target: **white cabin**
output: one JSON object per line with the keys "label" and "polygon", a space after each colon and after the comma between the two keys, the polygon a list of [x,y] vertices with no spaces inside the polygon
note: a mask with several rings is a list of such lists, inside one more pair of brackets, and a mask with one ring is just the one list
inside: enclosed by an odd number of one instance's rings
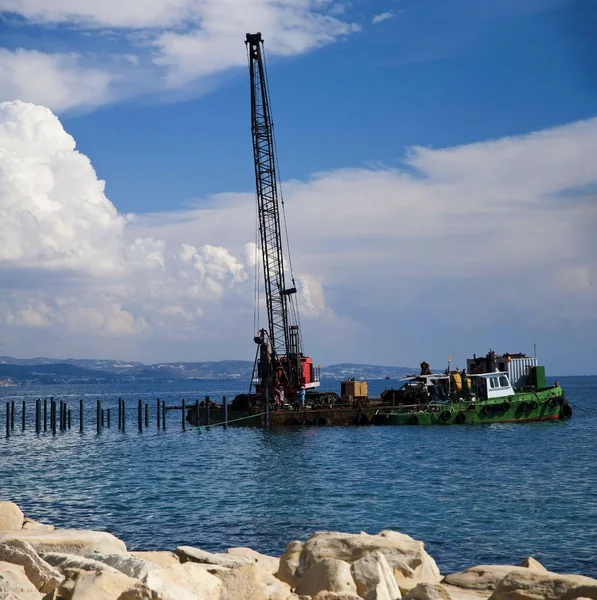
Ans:
{"label": "white cabin", "polygon": [[476,381],[477,397],[481,399],[490,399],[511,396],[515,394],[509,379],[508,373],[497,371],[492,373],[478,374],[474,374],[468,375]]}

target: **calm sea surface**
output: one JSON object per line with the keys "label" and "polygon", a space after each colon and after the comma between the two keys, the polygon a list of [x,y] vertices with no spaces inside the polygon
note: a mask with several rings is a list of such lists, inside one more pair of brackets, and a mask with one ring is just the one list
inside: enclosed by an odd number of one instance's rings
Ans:
{"label": "calm sea surface", "polygon": [[[576,572],[597,577],[597,377],[560,378],[575,411],[572,419],[566,422],[480,426],[303,428],[270,430],[239,428],[181,431],[179,413],[169,413],[167,432],[156,431],[155,398],[192,401],[208,393],[215,400],[243,391],[246,386],[233,381],[199,381],[168,385],[76,386],[0,389],[0,498],[17,502],[28,516],[60,526],[108,530],[124,540],[131,549],[170,549],[184,543],[215,551],[242,544],[273,555],[281,553],[289,540],[306,537],[317,529],[375,533],[387,528],[404,532],[423,542],[444,573],[476,564],[517,562],[531,554],[551,569],[562,572]],[[67,401],[73,410],[73,429],[65,433],[34,435],[33,399],[52,396]],[[4,438],[6,401],[28,399],[28,430],[21,434],[19,409],[13,437]],[[112,429],[95,434],[95,399],[112,408]],[[138,397],[151,403],[151,427],[142,434],[137,433],[136,404]],[[117,397],[127,399],[127,432],[119,433],[116,426]],[[78,398],[86,402],[86,433],[78,434]],[[370,393],[377,394],[392,381],[370,382]],[[326,382],[327,389],[338,389],[338,382]]]}

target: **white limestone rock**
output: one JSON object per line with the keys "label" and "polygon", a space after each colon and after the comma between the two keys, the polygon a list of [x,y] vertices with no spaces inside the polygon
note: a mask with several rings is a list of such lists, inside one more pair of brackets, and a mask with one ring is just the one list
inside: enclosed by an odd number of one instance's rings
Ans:
{"label": "white limestone rock", "polygon": [[192,562],[216,565],[228,568],[235,568],[252,565],[255,561],[244,556],[216,553],[212,553],[196,548],[189,546],[180,546],[176,548],[176,553],[179,557],[182,563],[189,561]]}
{"label": "white limestone rock", "polygon": [[95,552],[104,554],[127,553],[125,543],[109,533],[89,530],[63,529],[51,531],[44,531],[21,529],[17,531],[0,531],[0,543],[16,539],[29,542],[38,554],[49,552],[58,552],[85,556]]}
{"label": "white limestone rock", "polygon": [[15,503],[7,501],[2,501],[0,504],[0,531],[6,531],[19,530],[23,527],[24,519],[24,515],[20,508]]}
{"label": "white limestone rock", "polygon": [[323,558],[312,563],[303,573],[299,580],[295,590],[296,594],[314,596],[323,591],[342,592],[357,593],[357,588],[351,572],[351,567],[348,562],[334,558]]}
{"label": "white limestone rock", "polygon": [[583,597],[597,600],[597,580],[579,575],[564,575],[527,568],[522,570],[511,571],[499,582],[489,600],[576,600]]}
{"label": "white limestone rock", "polygon": [[292,595],[289,587],[267,571],[255,564],[236,568],[224,573],[215,574],[220,578],[222,585],[219,600],[288,600]]}
{"label": "white limestone rock", "polygon": [[8,562],[14,564],[22,566],[28,578],[38,590],[45,592],[49,592],[56,588],[62,579],[60,572],[59,572],[38,555],[30,544],[22,540],[13,540],[0,544],[0,561]]}
{"label": "white limestone rock", "polygon": [[451,596],[445,588],[440,584],[419,583],[404,596],[402,600],[452,600]]}
{"label": "white limestone rock", "polygon": [[478,565],[460,572],[449,574],[444,577],[443,583],[460,588],[469,590],[486,591],[491,591],[495,589],[498,583],[508,574],[513,571],[527,572],[529,568],[511,565]]}
{"label": "white limestone rock", "polygon": [[103,563],[117,570],[130,577],[138,579],[142,579],[152,570],[161,568],[154,563],[142,558],[136,557],[131,554],[111,554],[107,555],[94,553],[86,557],[86,558]]}
{"label": "white limestone rock", "polygon": [[278,579],[288,584],[293,588],[297,585],[301,572],[301,568],[300,561],[303,549],[303,543],[295,540],[288,543],[282,556],[279,561],[279,567],[276,576]]}
{"label": "white limestone rock", "polygon": [[101,572],[105,571],[110,573],[118,573],[118,570],[102,562],[92,559],[76,555],[52,552],[42,554],[43,559],[49,564],[56,568],[63,575],[70,570],[97,572]]}
{"label": "white limestone rock", "polygon": [[315,596],[312,600],[362,600],[362,598],[355,594],[347,592],[340,592],[322,591]]}
{"label": "white limestone rock", "polygon": [[527,557],[521,561],[519,566],[538,570],[544,572],[548,572],[548,570],[538,561],[532,557]]}
{"label": "white limestone rock", "polygon": [[152,562],[160,567],[165,568],[176,564],[180,564],[180,560],[177,555],[169,551],[137,551],[129,553],[133,556]]}
{"label": "white limestone rock", "polygon": [[22,566],[0,561],[0,599],[5,600],[41,600],[42,595],[36,588],[32,582],[28,579]]}
{"label": "white limestone rock", "polygon": [[173,565],[164,569],[151,570],[145,577],[142,583],[155,593],[160,600],[219,600],[222,583],[218,578],[208,572],[199,565],[191,562]]}
{"label": "white limestone rock", "polygon": [[109,572],[105,571],[99,572],[81,571],[76,578],[72,593],[70,600],[117,600],[123,592],[135,586],[137,581],[119,572]]}
{"label": "white limestone rock", "polygon": [[279,578],[290,583],[297,582],[303,571],[322,558],[335,558],[350,563],[376,551],[383,553],[391,569],[402,592],[407,591],[420,582],[439,583],[441,577],[435,561],[427,553],[422,542],[415,540],[407,535],[385,529],[375,536],[365,533],[353,534],[334,532],[317,532],[304,542],[297,560],[297,553],[300,542],[289,544],[280,562]]}
{"label": "white limestone rock", "polygon": [[363,557],[351,564],[351,572],[356,585],[358,595],[367,600],[396,600],[401,598],[401,593],[395,578],[383,553],[377,551]]}
{"label": "white limestone rock", "polygon": [[275,574],[279,571],[280,559],[278,558],[262,554],[246,547],[236,547],[227,549],[227,553],[236,556],[242,556],[252,561],[262,567],[269,572]]}
{"label": "white limestone rock", "polygon": [[27,517],[25,517],[24,522],[22,528],[25,529],[47,531],[53,531],[56,529],[53,525],[41,523]]}

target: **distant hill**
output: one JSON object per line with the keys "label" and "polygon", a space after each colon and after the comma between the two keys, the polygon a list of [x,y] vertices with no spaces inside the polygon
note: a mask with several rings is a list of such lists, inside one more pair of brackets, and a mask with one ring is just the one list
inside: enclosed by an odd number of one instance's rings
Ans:
{"label": "distant hill", "polygon": [[[159,363],[147,365],[140,362],[103,359],[51,359],[43,357],[24,359],[2,356],[0,360],[0,382],[26,384],[93,383],[144,381],[171,381],[183,379],[235,379],[248,380],[251,376],[254,362],[238,360],[193,362]],[[343,363],[323,367],[321,373],[322,378],[335,379],[344,379],[350,377],[367,379],[400,378],[405,374],[415,372],[412,368]]]}

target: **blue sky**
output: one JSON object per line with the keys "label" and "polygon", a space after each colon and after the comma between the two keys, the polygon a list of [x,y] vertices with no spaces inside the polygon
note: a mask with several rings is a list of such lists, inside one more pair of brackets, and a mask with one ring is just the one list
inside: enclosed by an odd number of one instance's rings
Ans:
{"label": "blue sky", "polygon": [[[418,364],[424,354],[439,363],[445,354],[476,354],[495,344],[508,351],[531,350],[537,340],[557,372],[595,372],[588,355],[595,350],[597,249],[589,225],[596,224],[594,178],[583,170],[571,175],[579,161],[570,158],[587,140],[597,111],[597,5],[589,0],[436,0],[232,2],[226,12],[207,0],[155,0],[128,11],[113,0],[81,9],[67,0],[0,0],[3,53],[0,57],[0,101],[22,100],[51,108],[105,184],[106,202],[113,204],[123,246],[114,251],[131,268],[131,240],[141,239],[144,260],[176,253],[175,241],[194,247],[188,258],[206,290],[224,289],[216,298],[195,290],[176,300],[159,298],[161,318],[150,308],[153,290],[193,277],[179,266],[171,272],[162,258],[163,282],[136,294],[147,295],[143,307],[85,265],[66,266],[83,281],[69,297],[104,331],[92,349],[74,324],[65,331],[60,307],[41,294],[27,316],[15,305],[6,305],[7,340],[0,350],[7,354],[95,354],[142,360],[243,358],[249,351],[236,325],[251,313],[243,298],[251,275],[245,245],[254,239],[251,216],[254,182],[250,141],[248,72],[244,59],[244,31],[263,29],[281,172],[289,198],[290,235],[304,282],[305,329],[323,362],[350,361]],[[494,193],[513,213],[501,216],[506,224],[517,220],[517,200],[526,206],[532,173],[541,178],[541,158],[546,152],[545,169],[563,169],[548,187],[536,191],[542,228],[503,232],[504,243],[521,243],[520,254],[537,258],[511,273],[499,263],[468,261],[468,256],[499,253],[499,230],[493,247],[480,236],[455,243],[438,225],[432,232],[409,242],[421,213],[411,210],[422,192],[414,187],[425,180],[435,214],[446,211],[446,222],[483,209],[483,188],[475,188],[477,149],[485,161],[478,168],[496,188],[509,179],[508,199]],[[387,193],[388,206],[378,207],[380,221],[392,219],[397,231],[348,235],[326,244],[336,234],[318,227],[322,205],[338,217],[328,227],[355,230],[372,196]],[[442,200],[445,181],[471,196],[465,212],[451,215]],[[560,282],[571,276],[579,293],[557,297],[557,282],[528,288],[525,269]],[[456,271],[425,278],[408,267],[418,262],[432,267],[449,262]],[[88,242],[66,242],[57,228],[51,245],[70,257]],[[557,218],[549,203],[580,185],[573,212],[559,200]],[[575,243],[551,248],[554,224],[564,224],[563,235]],[[40,253],[26,264],[19,258],[8,266],[27,272],[44,263]],[[463,178],[454,183],[447,148],[464,162],[454,165]],[[110,317],[93,303],[99,294],[118,314]],[[544,132],[541,140],[524,151],[526,133]],[[59,200],[74,209],[88,198],[70,196]],[[512,151],[486,142],[511,138]],[[588,123],[584,135],[568,128],[578,122]],[[554,155],[568,147],[569,167]],[[363,193],[342,200],[343,186]],[[550,263],[541,252],[544,246],[560,258]],[[335,260],[354,267],[339,276]],[[181,316],[177,325],[161,320],[164,314]],[[484,303],[492,318],[485,321],[478,303]],[[148,339],[164,350],[148,351]],[[27,118],[12,116],[23,128]],[[411,325],[425,313],[424,325]],[[206,206],[221,216],[200,212]],[[495,149],[496,173],[490,172]],[[229,256],[204,248],[225,249]],[[563,351],[562,339],[574,350]]]}

